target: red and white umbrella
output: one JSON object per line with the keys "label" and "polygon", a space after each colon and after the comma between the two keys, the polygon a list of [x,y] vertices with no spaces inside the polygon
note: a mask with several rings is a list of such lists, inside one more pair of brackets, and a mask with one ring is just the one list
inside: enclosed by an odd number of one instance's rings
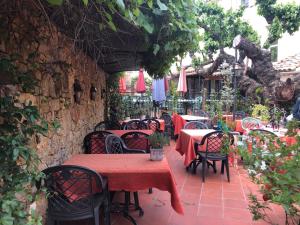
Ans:
{"label": "red and white umbrella", "polygon": [[136,92],[141,93],[145,93],[146,91],[146,87],[144,77],[143,69],[140,69],[139,72],[139,74],[136,85]]}
{"label": "red and white umbrella", "polygon": [[180,75],[178,84],[177,91],[180,92],[184,93],[187,92],[187,86],[186,77],[186,73],[185,68],[182,68],[180,72]]}
{"label": "red and white umbrella", "polygon": [[124,77],[121,77],[119,80],[119,93],[125,93],[126,91],[126,82]]}

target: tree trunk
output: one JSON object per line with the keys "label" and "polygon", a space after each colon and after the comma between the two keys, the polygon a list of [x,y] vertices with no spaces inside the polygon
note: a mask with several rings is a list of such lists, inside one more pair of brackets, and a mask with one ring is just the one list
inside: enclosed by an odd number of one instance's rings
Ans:
{"label": "tree trunk", "polygon": [[253,87],[264,87],[263,93],[263,97],[275,100],[275,88],[279,86],[280,84],[278,73],[274,68],[271,60],[271,56],[270,52],[257,46],[246,39],[245,39],[239,35],[233,40],[233,47],[238,49],[243,52],[243,54],[252,60],[251,72],[255,75],[255,80],[249,81],[250,80],[245,78],[241,79],[240,84],[241,86],[251,88],[248,90],[244,90],[246,94],[254,91]]}

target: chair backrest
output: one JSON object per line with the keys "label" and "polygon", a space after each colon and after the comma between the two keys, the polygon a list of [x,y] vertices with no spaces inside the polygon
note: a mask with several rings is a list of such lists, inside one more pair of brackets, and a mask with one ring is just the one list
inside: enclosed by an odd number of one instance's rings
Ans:
{"label": "chair backrest", "polygon": [[77,166],[63,165],[48,168],[42,171],[46,176],[45,181],[45,185],[48,191],[48,212],[52,215],[60,215],[64,216],[69,215],[76,215],[85,214],[88,212],[93,213],[94,206],[93,199],[94,193],[98,193],[104,191],[104,185],[102,177],[96,172],[87,168]]}
{"label": "chair backrest", "polygon": [[142,132],[134,131],[133,132],[129,132],[122,135],[121,138],[125,144],[128,148],[133,149],[145,150],[146,152],[150,152],[150,144],[148,138],[149,135]]}
{"label": "chair backrest", "polygon": [[113,134],[111,134],[106,137],[105,144],[106,153],[109,154],[123,154],[124,152],[124,144],[123,140],[119,137]]}
{"label": "chair backrest", "polygon": [[105,131],[95,131],[85,136],[83,143],[86,155],[87,154],[104,154],[106,153],[105,148],[105,138],[112,133]]}
{"label": "chair backrest", "polygon": [[270,143],[270,141],[273,142],[279,137],[274,133],[270,131],[262,129],[252,129],[249,133],[252,137],[252,144],[257,146],[262,146]]}
{"label": "chair backrest", "polygon": [[244,111],[236,111],[235,114],[235,119],[244,119],[246,114],[245,113]]}
{"label": "chair backrest", "polygon": [[142,120],[147,126],[147,128],[155,132],[158,131],[160,131],[160,124],[158,120],[153,118],[151,119],[146,119]]}
{"label": "chair backrest", "polygon": [[209,114],[206,112],[202,110],[197,110],[197,116],[205,117],[209,117]]}
{"label": "chair backrest", "polygon": [[98,131],[113,130],[119,130],[121,129],[121,125],[117,122],[111,121],[103,121],[99,123],[95,126],[94,131]]}
{"label": "chair backrest", "polygon": [[198,121],[191,121],[193,122],[189,122],[184,125],[184,129],[208,129],[208,127],[205,123]]}
{"label": "chair backrest", "polygon": [[159,118],[162,119],[163,119],[165,123],[165,126],[171,126],[172,124],[172,117],[167,113],[162,113],[161,117]]}
{"label": "chair backrest", "polygon": [[132,120],[128,121],[124,126],[124,129],[127,130],[143,130],[148,129],[148,128],[147,124],[140,120]]}
{"label": "chair backrest", "polygon": [[[205,149],[206,154],[213,153],[218,153],[222,152],[222,148],[225,144],[232,145],[234,141],[234,139],[233,135],[229,133],[227,134],[221,131],[215,131],[205,135],[202,139],[200,145],[204,145],[205,143],[206,147]],[[227,142],[229,143],[226,143]]]}
{"label": "chair backrest", "polygon": [[94,127],[94,131],[105,131],[107,128],[106,123],[107,122],[103,121],[99,123]]}
{"label": "chair backrest", "polygon": [[260,128],[261,124],[261,121],[258,119],[250,117],[245,117],[247,118],[242,119],[242,128],[245,130],[249,130],[256,129]]}

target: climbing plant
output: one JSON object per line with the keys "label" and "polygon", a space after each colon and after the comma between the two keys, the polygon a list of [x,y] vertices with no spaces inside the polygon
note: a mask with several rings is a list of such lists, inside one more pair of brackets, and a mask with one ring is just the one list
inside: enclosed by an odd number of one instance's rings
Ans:
{"label": "climbing plant", "polygon": [[18,96],[18,90],[25,92],[32,90],[34,84],[36,83],[30,71],[32,64],[29,64],[25,67],[29,70],[20,69],[15,60],[10,56],[5,57],[1,54],[0,61],[0,73],[10,77],[12,83],[16,86],[1,86],[0,105],[0,159],[1,163],[0,176],[0,225],[7,225],[32,224],[42,224],[41,218],[34,213],[34,210],[30,210],[29,205],[36,200],[41,190],[36,187],[36,183],[42,176],[38,169],[39,158],[34,147],[37,135],[46,135],[49,127],[58,127],[57,123],[50,125],[40,115],[37,107],[30,101],[24,103],[19,101]]}

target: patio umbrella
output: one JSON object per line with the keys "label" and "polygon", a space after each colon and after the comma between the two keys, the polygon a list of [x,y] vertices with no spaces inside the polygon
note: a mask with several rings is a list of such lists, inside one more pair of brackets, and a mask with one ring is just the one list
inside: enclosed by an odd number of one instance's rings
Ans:
{"label": "patio umbrella", "polygon": [[186,72],[184,68],[181,69],[178,85],[177,90],[179,92],[185,93],[186,92],[187,92],[186,74]]}
{"label": "patio umbrella", "polygon": [[123,78],[122,76],[119,80],[119,93],[125,93],[126,91],[126,84],[124,76]]}
{"label": "patio umbrella", "polygon": [[169,86],[168,81],[166,77],[164,77],[164,85],[165,91],[166,93],[169,89]]}
{"label": "patio umbrella", "polygon": [[146,89],[143,70],[144,69],[140,69],[139,72],[139,74],[136,85],[136,92],[141,93],[145,93]]}

